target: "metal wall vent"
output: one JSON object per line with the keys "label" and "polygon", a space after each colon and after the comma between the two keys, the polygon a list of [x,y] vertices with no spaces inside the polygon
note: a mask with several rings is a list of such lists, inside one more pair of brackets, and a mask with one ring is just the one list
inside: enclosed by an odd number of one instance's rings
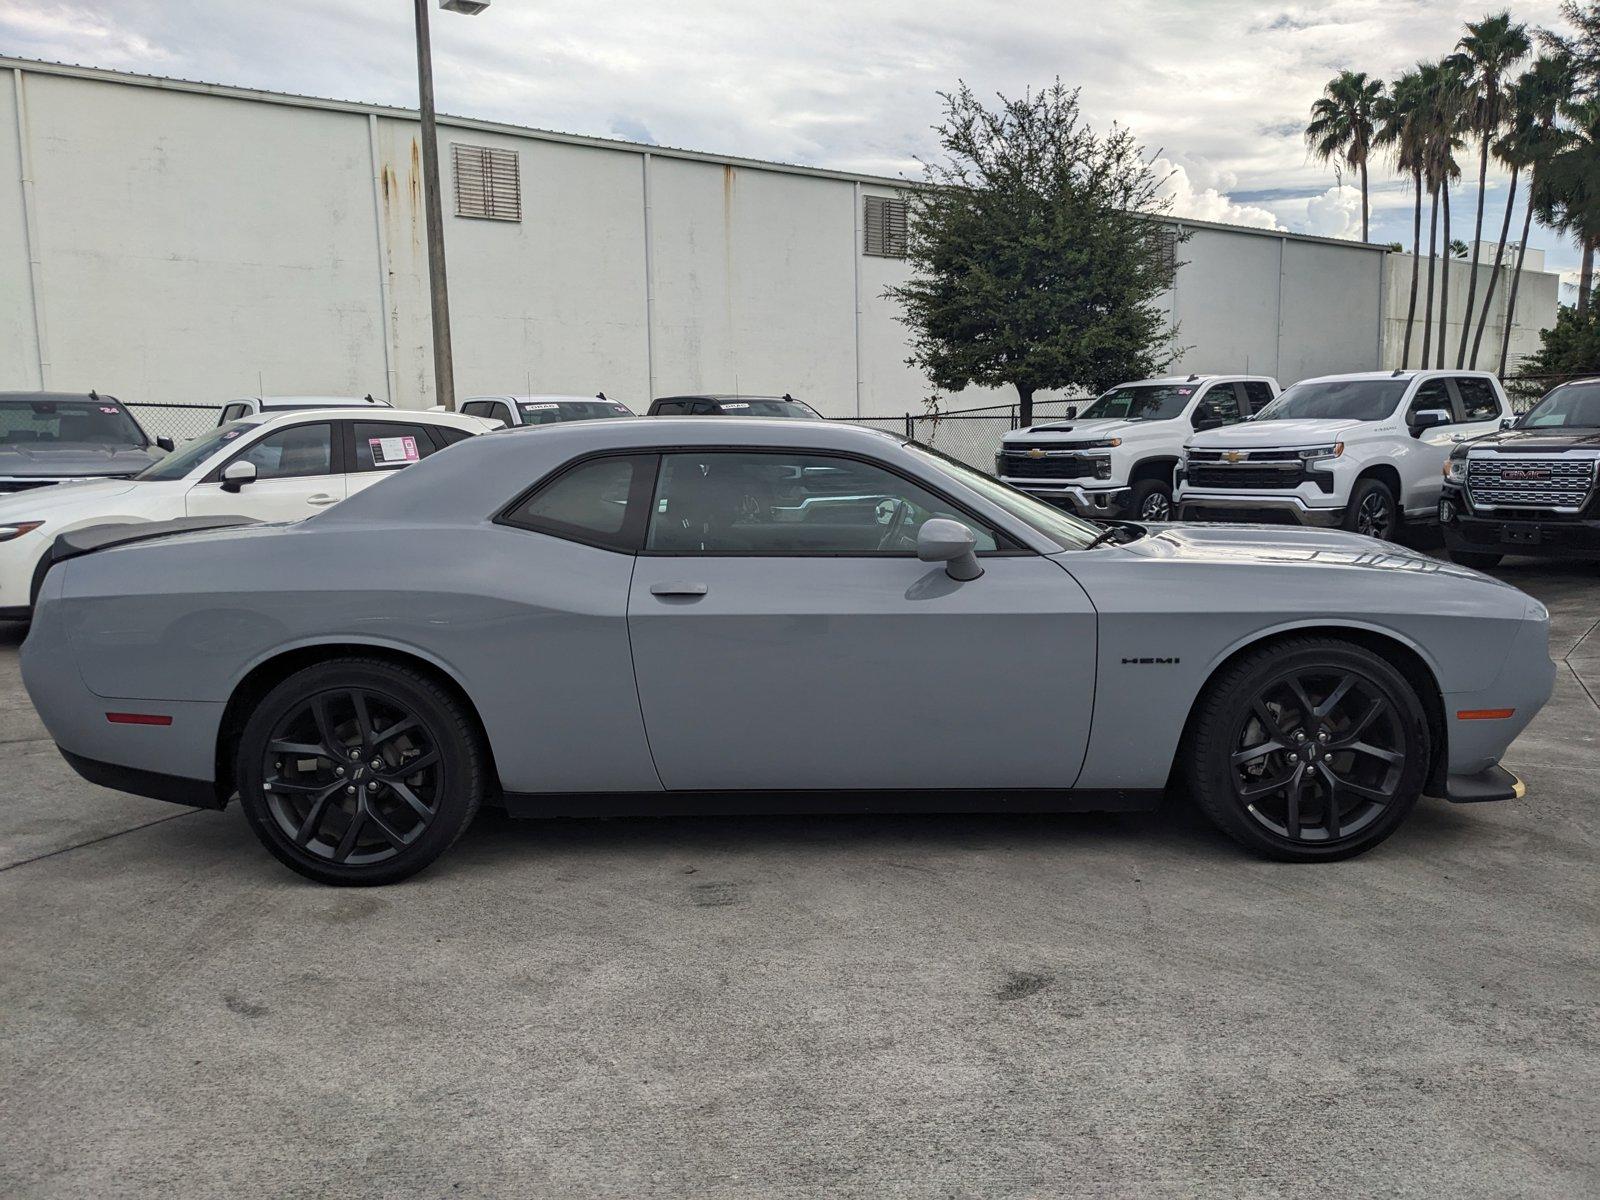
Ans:
{"label": "metal wall vent", "polygon": [[456,216],[509,221],[521,221],[520,173],[518,153],[514,150],[452,143]]}
{"label": "metal wall vent", "polygon": [[908,204],[906,200],[866,195],[864,202],[863,224],[864,230],[864,253],[868,255],[898,258],[906,258]]}

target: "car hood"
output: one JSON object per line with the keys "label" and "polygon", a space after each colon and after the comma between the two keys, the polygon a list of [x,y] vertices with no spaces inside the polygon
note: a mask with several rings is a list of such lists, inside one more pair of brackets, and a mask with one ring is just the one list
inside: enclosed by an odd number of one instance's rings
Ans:
{"label": "car hood", "polygon": [[1187,443],[1190,448],[1199,449],[1235,448],[1240,449],[1275,447],[1297,448],[1324,445],[1338,440],[1353,429],[1370,423],[1351,419],[1307,419],[1295,420],[1246,421],[1222,428],[1197,433]]}
{"label": "car hood", "polygon": [[1563,429],[1548,428],[1544,429],[1516,429],[1483,436],[1463,444],[1470,449],[1489,449],[1506,453],[1558,453],[1569,450],[1600,450],[1600,429],[1586,428]]}
{"label": "car hood", "polygon": [[1145,525],[1149,535],[1124,545],[1124,550],[1151,558],[1171,559],[1253,569],[1269,566],[1341,567],[1391,572],[1400,571],[1496,585],[1515,592],[1508,584],[1461,565],[1445,561],[1401,545],[1343,531],[1293,526],[1230,524],[1151,524]]}
{"label": "car hood", "polygon": [[0,446],[0,477],[27,478],[69,475],[82,477],[131,476],[155,462],[158,456],[145,449],[130,446],[118,447],[68,443],[64,444],[35,443],[22,445]]}
{"label": "car hood", "polygon": [[1173,421],[1144,421],[1115,418],[1101,418],[1086,420],[1071,420],[1038,424],[1006,435],[1003,441],[1024,440],[1049,440],[1076,441],[1087,438],[1126,437],[1175,427]]}
{"label": "car hood", "polygon": [[102,505],[135,489],[159,486],[125,479],[82,479],[47,487],[38,487],[0,496],[0,520],[32,520],[43,519],[67,510]]}

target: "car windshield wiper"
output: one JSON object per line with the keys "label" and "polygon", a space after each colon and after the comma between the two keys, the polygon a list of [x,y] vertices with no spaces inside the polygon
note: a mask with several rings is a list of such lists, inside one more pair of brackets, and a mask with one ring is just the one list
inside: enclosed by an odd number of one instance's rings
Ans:
{"label": "car windshield wiper", "polygon": [[1144,532],[1138,525],[1127,522],[1095,522],[1103,527],[1101,532],[1082,548],[1086,550],[1092,549],[1111,540],[1119,534],[1128,534],[1127,542],[1144,536]]}

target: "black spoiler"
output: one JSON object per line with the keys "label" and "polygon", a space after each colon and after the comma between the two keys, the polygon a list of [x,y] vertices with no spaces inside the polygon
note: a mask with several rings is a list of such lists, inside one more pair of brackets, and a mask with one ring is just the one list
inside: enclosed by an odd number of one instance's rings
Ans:
{"label": "black spoiler", "polygon": [[87,526],[58,535],[38,563],[31,581],[30,604],[35,604],[49,569],[57,563],[105,549],[185,533],[257,524],[257,519],[241,516],[198,516],[155,522],[132,522],[110,523]]}

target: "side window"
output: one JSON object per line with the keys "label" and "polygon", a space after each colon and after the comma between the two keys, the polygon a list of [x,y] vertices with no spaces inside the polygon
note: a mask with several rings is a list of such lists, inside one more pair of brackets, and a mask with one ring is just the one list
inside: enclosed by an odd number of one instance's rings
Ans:
{"label": "side window", "polygon": [[435,446],[427,427],[391,422],[353,422],[355,457],[353,470],[358,471],[391,470],[418,461],[434,452]]}
{"label": "side window", "polygon": [[1462,405],[1462,421],[1467,422],[1480,422],[1498,420],[1502,415],[1499,399],[1490,380],[1479,377],[1457,377],[1455,383]]}
{"label": "side window", "polygon": [[508,425],[512,423],[506,406],[503,402],[490,400],[473,400],[465,403],[461,410],[464,414],[482,418],[499,419]]}
{"label": "side window", "polygon": [[310,425],[296,425],[271,433],[245,450],[232,461],[248,461],[256,466],[258,480],[264,480],[324,475],[331,472],[332,456],[332,425],[323,423]]}
{"label": "side window", "polygon": [[979,551],[997,548],[995,534],[926,489],[879,466],[848,458],[788,452],[686,452],[663,455],[651,512],[645,550],[665,555],[914,555],[920,525],[934,517],[952,518],[973,529]]}
{"label": "side window", "polygon": [[223,407],[218,424],[223,424],[240,418],[248,414],[249,406],[242,403],[231,403]]}
{"label": "side window", "polygon": [[1274,399],[1271,385],[1263,381],[1247,381],[1243,385],[1251,413],[1258,412]]}
{"label": "side window", "polygon": [[692,415],[713,415],[722,411],[721,406],[713,402],[705,401],[696,401],[689,410]]}
{"label": "side window", "polygon": [[450,426],[434,426],[431,431],[443,442],[443,445],[447,447],[472,436],[468,431]]}
{"label": "side window", "polygon": [[1455,410],[1445,381],[1440,377],[1424,382],[1413,397],[1406,410],[1406,420],[1409,425],[1418,412],[1435,409],[1448,413],[1452,422],[1456,421]]}
{"label": "side window", "polygon": [[1221,419],[1224,424],[1237,423],[1242,417],[1238,396],[1233,385],[1229,383],[1219,383],[1214,385],[1204,393],[1193,414],[1193,419],[1198,420],[1206,416]]}
{"label": "side window", "polygon": [[653,408],[654,415],[685,415],[689,410],[688,402],[680,400],[659,401]]}
{"label": "side window", "polygon": [[655,474],[655,455],[610,455],[579,462],[544,483],[500,518],[503,523],[595,546],[632,553],[637,551]]}

